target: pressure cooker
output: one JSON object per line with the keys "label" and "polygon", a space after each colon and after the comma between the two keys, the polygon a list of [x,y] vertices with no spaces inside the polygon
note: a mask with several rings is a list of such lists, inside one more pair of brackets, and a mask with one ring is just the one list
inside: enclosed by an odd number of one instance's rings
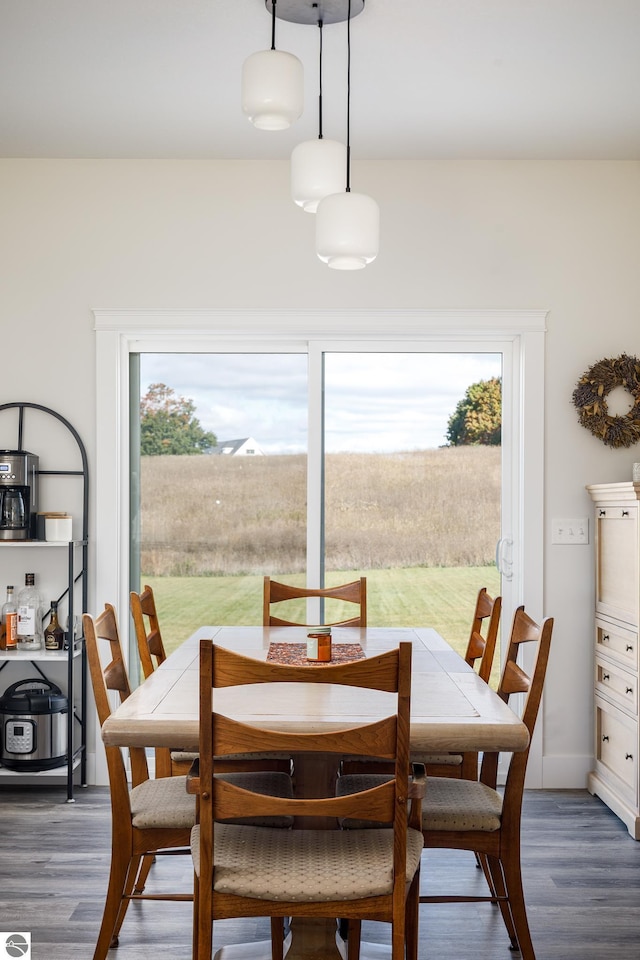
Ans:
{"label": "pressure cooker", "polygon": [[65,764],[67,747],[68,701],[58,686],[44,679],[32,680],[20,680],[7,688],[0,700],[0,729],[1,733],[0,756],[0,765],[10,769],[31,772],[48,770]]}

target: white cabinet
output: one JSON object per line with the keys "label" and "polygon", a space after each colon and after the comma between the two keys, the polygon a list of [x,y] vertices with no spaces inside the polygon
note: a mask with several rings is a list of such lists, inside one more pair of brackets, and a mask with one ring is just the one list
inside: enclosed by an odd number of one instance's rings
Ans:
{"label": "white cabinet", "polygon": [[589,791],[599,797],[623,820],[634,839],[640,839],[640,791],[638,758],[640,754],[638,679],[638,638],[640,619],[640,528],[639,519],[640,483],[629,482],[586,486],[595,506],[595,578],[596,582],[594,686],[595,696],[595,768],[588,778]]}
{"label": "white cabinet", "polygon": [[[67,800],[73,801],[75,779],[86,786],[86,709],[87,671],[83,637],[80,630],[82,614],[87,608],[88,514],[88,475],[86,451],[76,431],[64,417],[49,408],[27,402],[0,404],[0,445],[22,450],[35,439],[39,453],[41,444],[45,451],[40,457],[39,484],[46,503],[46,488],[53,487],[56,505],[63,502],[73,516],[75,539],[70,542],[55,542],[40,540],[0,540],[0,595],[4,603],[4,584],[13,583],[17,594],[24,583],[24,573],[36,573],[36,585],[48,609],[49,600],[58,600],[61,624],[66,627],[66,649],[62,651],[0,651],[0,694],[17,681],[45,679],[57,685],[68,702],[66,745],[63,761],[60,766],[38,771],[3,766],[0,759],[0,780],[27,776],[30,782],[44,781],[51,785],[53,777],[66,783]],[[51,437],[52,449],[46,450],[46,442]],[[17,430],[17,441],[8,439]]]}

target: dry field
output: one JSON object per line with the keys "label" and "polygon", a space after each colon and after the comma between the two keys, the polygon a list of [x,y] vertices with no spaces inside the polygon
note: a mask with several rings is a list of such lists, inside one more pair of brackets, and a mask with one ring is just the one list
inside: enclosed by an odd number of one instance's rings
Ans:
{"label": "dry field", "polygon": [[[483,566],[492,564],[500,527],[500,447],[459,447],[391,454],[333,454],[326,457],[326,570],[364,570],[417,567]],[[141,462],[142,576],[189,577],[295,573],[306,570],[306,459],[305,455],[260,457],[186,456],[143,457]]]}

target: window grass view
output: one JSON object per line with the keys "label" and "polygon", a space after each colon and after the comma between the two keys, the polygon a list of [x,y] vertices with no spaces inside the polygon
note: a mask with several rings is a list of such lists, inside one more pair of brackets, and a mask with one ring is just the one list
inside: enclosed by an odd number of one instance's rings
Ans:
{"label": "window grass view", "polygon": [[[433,396],[441,382],[426,369],[434,355],[401,355],[397,366],[387,364],[388,377],[357,377],[359,361],[368,373],[378,355],[357,355],[349,359],[349,376],[326,360],[324,487],[325,583],[329,585],[368,576],[368,621],[371,626],[432,626],[460,651],[465,648],[477,591],[484,585],[493,596],[501,590],[493,556],[500,533],[501,446],[494,444],[444,446],[446,426],[472,380],[468,355],[435,355],[437,364],[452,356],[466,379]],[[142,455],[140,466],[140,582],[153,586],[166,648],[172,650],[202,624],[260,625],[262,618],[262,578],[265,573],[288,582],[304,584],[307,566],[306,356],[285,356],[291,375],[279,378],[282,399],[275,396],[272,376],[264,377],[265,357],[242,355],[242,390],[221,372],[234,367],[229,357],[200,383],[192,365],[190,387],[178,383],[174,394],[192,398],[191,417],[229,453]],[[175,355],[141,357],[142,392],[168,374],[159,361],[171,366],[172,383],[177,383]],[[499,356],[476,366],[481,379],[499,375]],[[250,439],[249,450],[234,455],[230,439]],[[413,435],[415,444],[399,451],[393,445]],[[347,614],[327,606],[327,621]],[[363,383],[375,382],[375,396],[368,397]],[[421,449],[435,435],[441,442]],[[278,451],[277,421],[284,453]],[[204,368],[204,358],[198,356],[196,370]]]}

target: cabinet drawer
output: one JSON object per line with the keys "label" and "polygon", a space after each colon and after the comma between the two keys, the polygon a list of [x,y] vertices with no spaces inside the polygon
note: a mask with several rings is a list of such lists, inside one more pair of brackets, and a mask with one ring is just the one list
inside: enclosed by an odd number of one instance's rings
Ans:
{"label": "cabinet drawer", "polygon": [[596,691],[618,705],[632,716],[636,717],[638,709],[637,686],[637,679],[635,675],[608,661],[596,656],[595,667],[595,681]]}
{"label": "cabinet drawer", "polygon": [[605,616],[609,616],[634,626],[638,627],[638,516],[637,505],[596,507],[596,611]]}
{"label": "cabinet drawer", "polygon": [[602,619],[596,617],[596,655],[605,655],[634,671],[638,671],[638,634]]}
{"label": "cabinet drawer", "polygon": [[596,760],[628,787],[634,798],[636,797],[638,728],[636,722],[597,697],[596,702]]}

